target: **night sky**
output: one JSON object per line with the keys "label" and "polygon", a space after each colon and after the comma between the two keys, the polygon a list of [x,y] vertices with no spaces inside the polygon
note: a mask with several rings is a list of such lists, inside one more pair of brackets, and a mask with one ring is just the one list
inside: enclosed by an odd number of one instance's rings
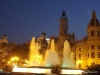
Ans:
{"label": "night sky", "polygon": [[86,28],[92,16],[91,14],[93,10],[93,8],[96,12],[97,18],[100,22],[100,0],[0,0],[0,37],[3,37],[4,34],[6,34],[9,42],[14,42],[18,44],[22,44],[26,42],[26,40],[31,40],[31,39],[33,36],[38,37],[44,32],[46,33],[48,39],[49,38],[51,34],[52,35],[58,36],[59,32],[59,22],[63,9],[64,11],[65,9],[68,20],[68,32],[71,33],[74,31],[75,35],[78,39],[80,39],[87,34],[86,32]]}

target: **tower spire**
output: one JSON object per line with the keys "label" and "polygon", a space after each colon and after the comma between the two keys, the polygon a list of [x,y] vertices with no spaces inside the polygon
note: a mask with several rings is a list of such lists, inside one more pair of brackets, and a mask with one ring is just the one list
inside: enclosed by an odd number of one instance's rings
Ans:
{"label": "tower spire", "polygon": [[96,13],[93,8],[92,14],[92,18],[96,18]]}
{"label": "tower spire", "polygon": [[62,13],[61,18],[66,18],[66,13],[63,9]]}

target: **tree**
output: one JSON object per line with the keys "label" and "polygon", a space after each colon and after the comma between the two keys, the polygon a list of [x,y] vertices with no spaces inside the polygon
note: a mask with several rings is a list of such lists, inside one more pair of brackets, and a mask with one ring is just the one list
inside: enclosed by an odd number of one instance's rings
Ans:
{"label": "tree", "polygon": [[88,66],[88,72],[87,70],[88,75],[100,75],[100,65],[98,64],[96,65],[94,65]]}
{"label": "tree", "polygon": [[51,73],[59,75],[57,74],[60,74],[62,69],[60,65],[51,65]]}

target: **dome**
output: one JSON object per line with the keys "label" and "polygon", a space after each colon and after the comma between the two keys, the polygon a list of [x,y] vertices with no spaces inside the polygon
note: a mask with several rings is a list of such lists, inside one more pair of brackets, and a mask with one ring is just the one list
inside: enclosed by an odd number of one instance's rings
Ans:
{"label": "dome", "polygon": [[92,26],[96,27],[100,26],[99,23],[98,19],[94,18],[92,18],[91,21],[90,21],[88,26]]}
{"label": "dome", "polygon": [[92,18],[89,23],[88,27],[92,26],[96,27],[100,26],[98,19],[96,17],[96,13],[93,9],[92,16]]}

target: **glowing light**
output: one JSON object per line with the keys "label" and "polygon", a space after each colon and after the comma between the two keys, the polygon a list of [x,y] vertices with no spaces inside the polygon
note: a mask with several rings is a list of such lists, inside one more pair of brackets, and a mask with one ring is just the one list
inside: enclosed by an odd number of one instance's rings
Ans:
{"label": "glowing light", "polygon": [[51,39],[47,38],[45,39],[48,41]]}
{"label": "glowing light", "polygon": [[76,66],[79,64],[83,63],[81,62],[83,61],[79,60],[76,62]]}
{"label": "glowing light", "polygon": [[10,64],[12,62],[9,61],[6,63]]}
{"label": "glowing light", "polygon": [[25,60],[26,63],[28,63],[28,60]]}
{"label": "glowing light", "polygon": [[[34,59],[34,62],[36,65],[41,65],[42,63],[42,55],[38,54],[34,55],[31,59]],[[33,64],[33,62],[28,63],[31,65]]]}
{"label": "glowing light", "polygon": [[50,71],[50,69],[38,68],[13,68],[13,71],[11,72],[19,72],[32,73],[49,73]]}
{"label": "glowing light", "polygon": [[[38,73],[36,74],[42,73],[47,74],[51,74],[51,69],[49,68],[50,69],[42,68],[13,68],[13,71],[11,72],[19,72],[32,73]],[[62,69],[61,75],[62,74],[81,74],[85,71],[81,70],[69,69]]]}
{"label": "glowing light", "polygon": [[20,59],[18,57],[15,57],[11,58],[11,61],[18,61]]}
{"label": "glowing light", "polygon": [[80,70],[76,70],[72,69],[74,70],[69,70],[63,69],[62,72],[62,74],[81,74],[85,71]]}

